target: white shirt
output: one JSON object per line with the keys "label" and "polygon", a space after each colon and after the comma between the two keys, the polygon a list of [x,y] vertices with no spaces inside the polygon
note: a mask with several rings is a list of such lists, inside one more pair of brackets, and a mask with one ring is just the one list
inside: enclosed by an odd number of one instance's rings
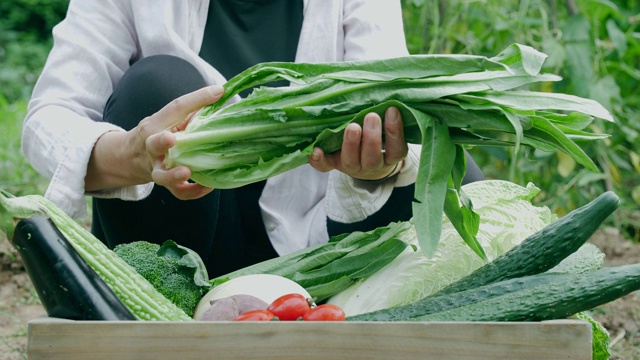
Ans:
{"label": "white shirt", "polygon": [[[88,193],[84,189],[84,180],[91,151],[98,138],[107,131],[125,131],[119,127],[101,121],[104,105],[120,79],[133,62],[150,55],[165,54],[178,56],[192,63],[202,74],[208,84],[223,84],[227,79],[198,56],[203,39],[209,0],[71,0],[66,18],[53,29],[54,45],[32,95],[23,129],[22,151],[37,171],[51,181],[44,195],[73,217],[87,216],[85,196],[141,200],[151,192],[153,183]],[[419,151],[411,145],[410,152],[401,174],[378,186],[358,181],[336,171],[320,174],[308,164],[268,180],[260,200],[265,226],[276,251],[282,255],[314,244],[327,242],[326,217],[343,222],[360,221],[381,208],[389,197],[394,186],[405,186],[415,181]],[[328,62],[396,57],[407,55],[399,0],[304,0],[304,18],[296,58],[296,62]]]}

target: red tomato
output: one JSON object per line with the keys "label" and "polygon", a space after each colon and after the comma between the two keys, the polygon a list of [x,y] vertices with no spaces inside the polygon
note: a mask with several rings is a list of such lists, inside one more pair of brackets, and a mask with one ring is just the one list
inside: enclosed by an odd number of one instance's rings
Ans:
{"label": "red tomato", "polygon": [[311,309],[308,313],[303,316],[303,320],[308,321],[341,321],[345,320],[346,315],[344,311],[338,306],[333,304],[323,304]]}
{"label": "red tomato", "polygon": [[269,321],[274,318],[274,314],[267,310],[261,309],[257,310],[252,310],[239,315],[234,321]]}
{"label": "red tomato", "polygon": [[290,293],[282,296],[273,301],[268,307],[267,310],[271,312],[282,321],[295,321],[304,316],[311,308],[308,299],[303,296],[303,295],[295,293]]}

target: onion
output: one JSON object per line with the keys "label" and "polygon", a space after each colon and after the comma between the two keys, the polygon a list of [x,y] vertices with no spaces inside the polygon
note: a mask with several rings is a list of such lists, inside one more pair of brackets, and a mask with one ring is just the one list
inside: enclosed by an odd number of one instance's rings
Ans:
{"label": "onion", "polygon": [[267,274],[255,274],[242,276],[232,279],[217,286],[204,295],[196,307],[192,318],[197,319],[211,306],[211,301],[237,295],[250,295],[262,300],[270,305],[274,300],[283,295],[294,293],[302,294],[307,299],[311,298],[310,294],[301,286],[295,282],[282,276]]}

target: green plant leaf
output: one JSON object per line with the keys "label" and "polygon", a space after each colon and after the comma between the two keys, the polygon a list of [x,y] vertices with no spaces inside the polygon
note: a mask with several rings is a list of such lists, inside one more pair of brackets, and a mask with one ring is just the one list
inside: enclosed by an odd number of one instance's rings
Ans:
{"label": "green plant leaf", "polygon": [[444,204],[447,191],[447,181],[451,175],[455,156],[455,146],[450,138],[447,126],[433,121],[419,122],[423,140],[421,152],[421,160],[416,182],[416,186],[412,208],[419,246],[428,258],[433,256],[440,238]]}
{"label": "green plant leaf", "polygon": [[207,270],[205,265],[200,256],[194,251],[186,247],[180,245],[171,240],[166,240],[160,247],[157,252],[158,256],[163,257],[170,257],[178,260],[181,267],[178,271],[193,278],[196,285],[205,287],[209,287],[210,284]]}
{"label": "green plant leaf", "polygon": [[568,73],[567,77],[573,86],[573,93],[579,96],[585,97],[589,97],[589,87],[594,77],[594,72],[592,66],[594,53],[589,36],[590,32],[590,26],[588,20],[581,14],[571,16],[568,20],[567,24],[562,30],[565,41],[566,60]]}

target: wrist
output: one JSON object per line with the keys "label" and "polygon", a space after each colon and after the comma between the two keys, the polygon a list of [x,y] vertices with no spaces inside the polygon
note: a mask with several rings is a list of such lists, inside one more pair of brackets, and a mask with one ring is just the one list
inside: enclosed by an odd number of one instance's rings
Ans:
{"label": "wrist", "polygon": [[129,133],[120,131],[110,131],[103,134],[96,142],[90,156],[85,177],[85,191],[97,191],[111,188],[115,188],[143,184],[151,181],[149,176],[149,180],[140,174],[144,173],[138,170],[139,158],[139,152],[131,148],[132,142],[129,138]]}
{"label": "wrist", "polygon": [[359,179],[357,180],[368,182],[382,182],[387,180],[397,175],[402,169],[404,162],[404,160],[403,160],[399,162],[395,164],[395,165],[389,173],[383,177],[378,179]]}

